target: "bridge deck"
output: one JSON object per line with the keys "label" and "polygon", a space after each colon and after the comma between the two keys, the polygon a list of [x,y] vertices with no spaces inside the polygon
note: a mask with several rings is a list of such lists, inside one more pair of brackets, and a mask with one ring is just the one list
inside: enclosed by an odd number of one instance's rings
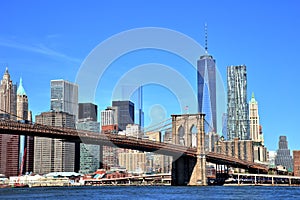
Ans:
{"label": "bridge deck", "polygon": [[[53,138],[57,138],[68,141],[75,142],[82,142],[88,144],[100,144],[110,146],[137,150],[172,156],[176,158],[183,156],[198,157],[196,148],[190,148],[185,146],[167,143],[163,143],[154,141],[125,136],[121,135],[111,134],[101,134],[89,131],[79,130],[67,128],[49,126],[37,124],[25,124],[17,122],[5,120],[1,120],[0,123],[0,134],[6,134],[23,135],[44,137]],[[210,152],[205,155],[208,162],[216,163],[221,164],[247,169],[251,169],[267,171],[268,167],[267,166],[251,162],[220,154]]]}

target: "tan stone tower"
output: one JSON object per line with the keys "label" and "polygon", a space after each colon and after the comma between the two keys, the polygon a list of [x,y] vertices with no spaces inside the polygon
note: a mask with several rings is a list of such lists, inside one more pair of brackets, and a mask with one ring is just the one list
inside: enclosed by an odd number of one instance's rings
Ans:
{"label": "tan stone tower", "polygon": [[[0,174],[3,174],[8,177],[11,176],[17,176],[19,171],[19,135],[0,134]],[[10,119],[14,120],[16,113],[16,85],[12,83],[12,80],[10,79],[10,75],[7,68],[6,69],[0,84],[0,119]]]}
{"label": "tan stone tower", "polygon": [[252,140],[256,142],[261,142],[263,145],[264,143],[264,141],[263,136],[264,135],[260,134],[260,120],[258,112],[258,103],[255,98],[254,93],[252,93],[252,97],[250,102],[249,103],[249,110],[250,128],[250,136]]}
{"label": "tan stone tower", "polygon": [[22,78],[20,78],[20,84],[17,91],[17,120],[28,120],[28,98],[22,84]]}
{"label": "tan stone tower", "polygon": [[6,118],[15,119],[16,111],[16,85],[12,83],[12,80],[10,79],[10,75],[8,71],[8,68],[6,68],[5,72],[1,81],[0,88],[0,108],[1,118]]}

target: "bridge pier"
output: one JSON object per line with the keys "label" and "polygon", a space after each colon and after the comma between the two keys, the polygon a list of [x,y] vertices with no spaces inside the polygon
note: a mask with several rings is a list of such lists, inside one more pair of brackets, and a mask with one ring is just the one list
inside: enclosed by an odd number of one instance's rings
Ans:
{"label": "bridge pier", "polygon": [[75,142],[75,156],[74,167],[74,171],[78,173],[80,169],[80,142]]}
{"label": "bridge pier", "polygon": [[190,181],[188,185],[195,186],[205,186],[207,185],[206,170],[206,160],[205,155],[198,155],[197,158],[196,164],[193,169],[193,173],[192,173]]}
{"label": "bridge pier", "polygon": [[173,158],[172,169],[172,180],[171,185],[182,186],[182,185],[199,186],[203,186],[207,185],[206,172],[206,161],[204,147],[205,138],[204,123],[204,114],[197,114],[172,115],[172,139],[175,144],[181,144],[180,140],[186,141],[188,142],[183,144],[188,147],[192,147],[192,136],[191,132],[194,126],[197,130],[196,142],[197,144],[197,157],[180,156],[179,159]]}
{"label": "bridge pier", "polygon": [[171,185],[176,186],[185,186],[189,184],[192,175],[196,164],[196,158],[186,156],[182,156],[172,162],[172,178]]}
{"label": "bridge pier", "polygon": [[99,145],[99,152],[100,150],[99,155],[99,169],[103,169],[104,165],[103,164],[103,145],[101,145],[103,144]]}

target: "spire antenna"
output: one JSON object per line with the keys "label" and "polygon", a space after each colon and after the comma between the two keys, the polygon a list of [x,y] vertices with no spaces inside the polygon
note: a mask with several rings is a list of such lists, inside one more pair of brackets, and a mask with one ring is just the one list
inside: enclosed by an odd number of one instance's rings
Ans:
{"label": "spire antenna", "polygon": [[207,23],[205,23],[205,51],[207,55],[208,49],[208,38],[207,27]]}

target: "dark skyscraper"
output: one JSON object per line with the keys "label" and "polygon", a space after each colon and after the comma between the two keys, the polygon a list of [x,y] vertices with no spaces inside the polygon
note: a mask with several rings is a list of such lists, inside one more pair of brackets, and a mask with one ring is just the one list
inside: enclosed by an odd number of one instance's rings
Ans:
{"label": "dark skyscraper", "polygon": [[130,124],[134,124],[134,104],[130,101],[113,101],[112,104],[113,107],[117,107],[119,112],[118,120],[118,124],[119,130],[125,130],[127,125]]}
{"label": "dark skyscraper", "polygon": [[206,42],[205,47],[205,55],[201,56],[197,63],[197,71],[198,71],[197,75],[198,97],[198,111],[202,113],[206,114],[205,118],[207,122],[208,122],[210,126],[208,130],[217,132],[217,123],[216,100],[216,63],[212,56],[208,54],[207,49],[207,30],[205,26],[205,32],[206,36],[205,38]]}
{"label": "dark skyscraper", "polygon": [[97,105],[90,103],[79,103],[79,106],[78,119],[82,119],[91,118],[92,120],[93,121],[97,121]]}

